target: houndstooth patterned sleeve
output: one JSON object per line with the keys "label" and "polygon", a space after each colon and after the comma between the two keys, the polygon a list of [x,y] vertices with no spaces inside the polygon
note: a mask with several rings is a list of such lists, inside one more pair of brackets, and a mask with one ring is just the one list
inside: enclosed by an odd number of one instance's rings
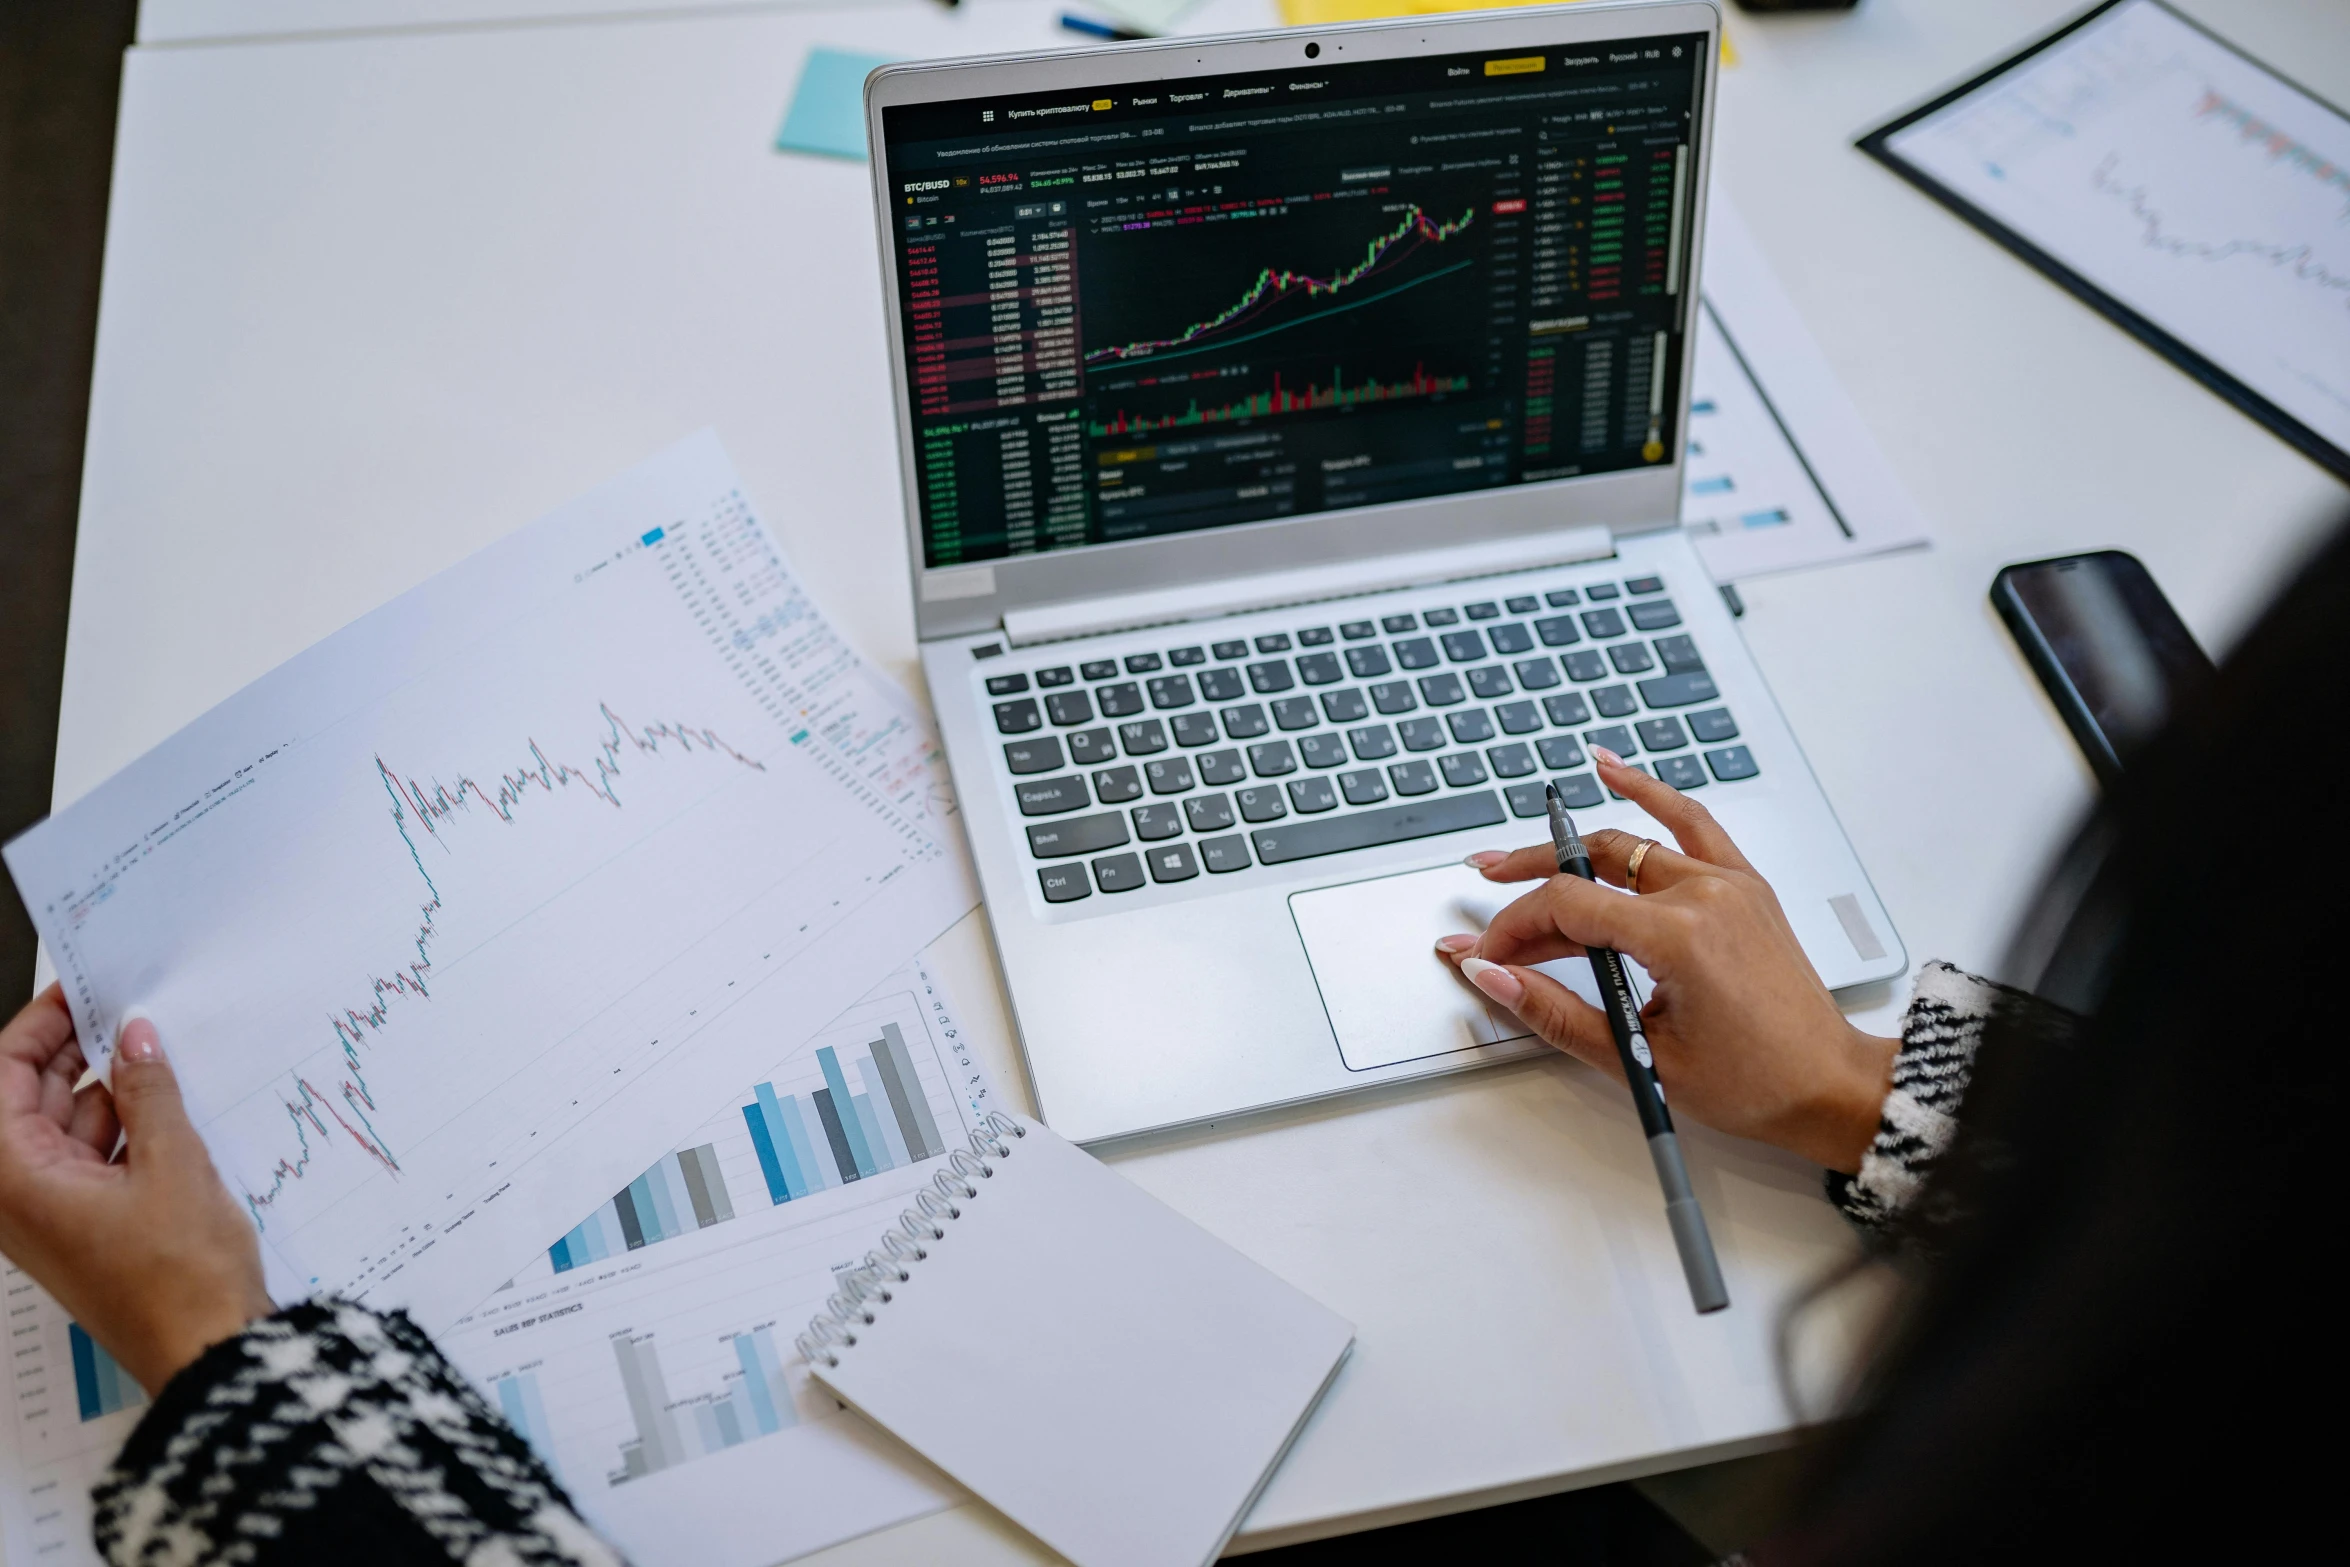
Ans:
{"label": "houndstooth patterned sleeve", "polygon": [[1897,1218],[1922,1187],[1928,1170],[1949,1145],[1986,1025],[2000,1006],[2016,1000],[2043,1007],[2031,998],[1938,961],[1924,966],[1905,1017],[1892,1086],[1883,1103],[1879,1129],[1856,1175],[1827,1172],[1827,1194],[1847,1219],[1865,1230],[1881,1230]]}
{"label": "houndstooth patterned sleeve", "polygon": [[530,1448],[402,1313],[381,1314],[346,1301],[320,1299],[282,1311],[213,1348],[169,1383],[93,1493],[96,1544],[113,1567],[187,1567],[217,1563],[272,1567],[298,1562],[452,1562],[477,1567],[623,1567],[619,1555],[592,1532]]}

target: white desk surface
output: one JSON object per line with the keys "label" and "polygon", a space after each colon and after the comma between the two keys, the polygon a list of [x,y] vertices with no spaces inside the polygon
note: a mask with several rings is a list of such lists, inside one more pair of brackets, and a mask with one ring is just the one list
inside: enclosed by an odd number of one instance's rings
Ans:
{"label": "white desk surface", "polygon": [[[292,14],[275,0],[149,0],[142,38],[241,37],[133,50],[124,83],[56,778],[63,802],[288,655],[487,541],[701,425],[717,428],[811,587],[868,655],[910,680],[915,672],[865,171],[768,150],[805,47],[813,41],[908,55],[1063,42],[1051,0],[871,4],[854,12],[729,7],[544,21],[598,0],[377,0],[345,9],[371,32],[267,40]],[[2089,799],[2089,777],[1983,598],[2001,562],[2113,545],[2143,556],[2205,643],[2221,649],[2344,499],[2317,469],[1850,148],[1852,136],[2065,14],[2062,0],[1868,0],[1855,15],[1730,21],[1743,62],[1724,74],[1719,160],[1740,207],[1936,532],[1931,550],[1748,584],[1746,634],[1916,959],[1990,967],[2049,847]],[[1125,1173],[1358,1322],[1360,1349],[1241,1537],[1257,1546],[1723,1458],[1784,1439],[1770,1340],[1778,1303],[1849,1244],[1807,1166],[1698,1132],[1695,1168],[1739,1301],[1705,1322],[1688,1315],[1628,1103],[1588,1072],[1552,1061],[1500,1069],[1122,1156]],[[2194,0],[2185,8],[2337,101],[2350,100],[2350,9]],[[1029,1561],[1037,1548],[970,1506],[829,1552],[839,1560]],[[935,949],[1000,1083],[1023,1084],[978,915]],[[1254,25],[1265,0],[1212,0],[1197,25]],[[1865,999],[1864,1021],[1889,1027],[1900,994]]]}

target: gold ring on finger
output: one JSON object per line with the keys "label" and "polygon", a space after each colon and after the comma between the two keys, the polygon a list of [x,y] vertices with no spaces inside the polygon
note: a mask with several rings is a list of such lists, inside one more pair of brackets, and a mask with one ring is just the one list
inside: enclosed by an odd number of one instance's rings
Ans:
{"label": "gold ring on finger", "polygon": [[1626,869],[1626,887],[1637,895],[1640,870],[1645,857],[1650,849],[1656,846],[1656,840],[1642,838],[1630,854]]}

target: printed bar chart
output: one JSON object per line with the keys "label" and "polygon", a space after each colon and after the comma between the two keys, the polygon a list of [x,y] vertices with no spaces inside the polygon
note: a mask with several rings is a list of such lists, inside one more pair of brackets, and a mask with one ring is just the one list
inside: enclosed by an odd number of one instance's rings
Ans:
{"label": "printed bar chart", "polygon": [[723,1374],[721,1390],[672,1401],[653,1335],[621,1331],[611,1341],[636,1436],[620,1445],[621,1466],[608,1477],[611,1484],[618,1485],[798,1424],[799,1418],[769,1326],[727,1338],[735,1364]]}
{"label": "printed bar chart", "polygon": [[550,1248],[549,1257],[557,1274],[734,1218],[734,1213],[714,1145],[706,1144],[668,1154]]}
{"label": "printed bar chart", "polygon": [[862,1092],[851,1085],[834,1048],[825,1045],[814,1053],[825,1084],[806,1095],[778,1094],[768,1081],[753,1086],[754,1101],[740,1107],[773,1203],[779,1204],[941,1154],[945,1147],[899,1026],[890,1022],[851,1063]]}
{"label": "printed bar chart", "polygon": [[85,1422],[146,1402],[144,1390],[76,1323],[69,1323],[68,1329],[79,1419]]}
{"label": "printed bar chart", "polygon": [[499,1407],[511,1425],[520,1432],[560,1482],[562,1478],[555,1461],[551,1428],[535,1372],[525,1371],[496,1379],[495,1391]]}

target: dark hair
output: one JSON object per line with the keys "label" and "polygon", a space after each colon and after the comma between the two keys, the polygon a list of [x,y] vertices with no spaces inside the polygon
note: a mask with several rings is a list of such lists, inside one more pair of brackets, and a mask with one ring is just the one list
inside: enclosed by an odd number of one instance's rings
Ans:
{"label": "dark hair", "polygon": [[2089,1013],[2068,1036],[2053,1037],[2017,1009],[2001,1009],[1988,1026],[1952,1148],[1921,1194],[1912,1274],[1849,1418],[1827,1439],[1794,1524],[1755,1556],[1770,1563],[1978,1563],[2002,1559],[2166,1559],[2211,1541],[2233,1558],[2276,1559],[2306,1536],[2331,1488],[2341,1357],[2334,1312],[2340,1210],[2335,1142],[2344,1006],[2329,980],[2350,949],[2350,829],[2334,803],[2330,748],[2350,737],[2350,528],[2305,567],[2195,700],[2137,757],[2053,877],[2068,905],[2047,947],[2047,986]]}

